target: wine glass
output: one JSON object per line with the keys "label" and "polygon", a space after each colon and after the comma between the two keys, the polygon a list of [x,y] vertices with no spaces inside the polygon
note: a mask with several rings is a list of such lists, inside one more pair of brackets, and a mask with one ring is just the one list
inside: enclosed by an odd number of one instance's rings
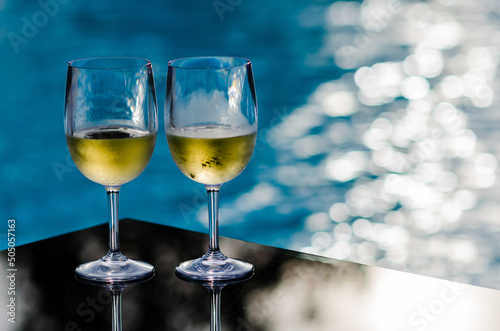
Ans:
{"label": "wine glass", "polygon": [[182,280],[190,282],[201,285],[207,289],[209,293],[210,299],[210,331],[221,331],[221,292],[224,287],[230,284],[234,284],[246,281],[250,279],[253,275],[253,273],[250,273],[245,277],[235,279],[219,280],[210,280],[188,279],[177,273],[177,274]]}
{"label": "wine glass", "polygon": [[83,283],[97,286],[101,287],[109,292],[111,301],[111,321],[112,331],[122,331],[122,293],[128,286],[141,283],[150,280],[153,276],[148,277],[139,279],[131,280],[127,282],[113,282],[111,283],[95,282],[91,280],[79,278],[77,274],[77,279]]}
{"label": "wine glass", "polygon": [[105,187],[108,199],[109,219],[109,252],[99,260],[82,264],[76,268],[76,275],[80,278],[103,283],[131,281],[149,277],[154,273],[154,267],[147,263],[129,259],[121,253],[119,245],[118,208],[118,199],[120,186],[134,179],[145,169],[153,153],[157,132],[157,106],[151,61],[135,58],[91,58],[68,62],[64,119],[66,139],[72,159],[82,174],[91,180]]}
{"label": "wine glass", "polygon": [[227,257],[220,251],[218,227],[219,190],[222,184],[233,179],[243,171],[250,159],[256,142],[257,126],[257,104],[251,63],[248,59],[233,57],[195,57],[170,61],[168,66],[167,85],[165,108],[165,125],[168,144],[173,159],[178,168],[189,178],[206,186],[208,197],[209,223],[209,248],[207,253],[200,258],[180,263],[176,268],[177,275],[187,279],[208,280],[223,280],[245,278],[255,270],[250,263]]}

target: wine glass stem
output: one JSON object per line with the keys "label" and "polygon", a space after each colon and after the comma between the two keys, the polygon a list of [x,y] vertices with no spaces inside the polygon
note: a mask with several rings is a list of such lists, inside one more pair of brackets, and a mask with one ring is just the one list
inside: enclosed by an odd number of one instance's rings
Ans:
{"label": "wine glass stem", "polygon": [[118,213],[119,189],[113,188],[112,189],[108,188],[107,191],[108,204],[109,216],[109,253],[117,253],[120,251],[119,242],[119,236]]}
{"label": "wine glass stem", "polygon": [[119,289],[117,290],[113,290],[111,291],[112,299],[112,330],[115,331],[122,331],[122,320],[121,295],[122,291],[123,290]]}
{"label": "wine glass stem", "polygon": [[219,192],[220,186],[207,186],[208,201],[209,217],[209,251],[213,252],[215,251],[219,251]]}
{"label": "wine glass stem", "polygon": [[221,330],[220,319],[220,308],[221,296],[220,298],[221,289],[217,288],[213,289],[209,289],[211,302],[211,326],[210,330],[213,331],[219,331]]}

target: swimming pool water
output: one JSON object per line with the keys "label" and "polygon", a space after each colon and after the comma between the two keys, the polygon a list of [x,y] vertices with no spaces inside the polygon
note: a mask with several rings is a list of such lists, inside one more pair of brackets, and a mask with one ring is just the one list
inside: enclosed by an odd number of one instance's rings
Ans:
{"label": "swimming pool water", "polygon": [[[494,277],[499,258],[498,159],[500,155],[496,90],[500,43],[498,23],[499,6],[489,1],[435,0],[422,2],[402,1],[243,1],[235,2],[163,1],[115,3],[50,0],[39,2],[0,0],[0,56],[3,126],[0,150],[2,165],[0,193],[3,219],[16,218],[17,245],[106,222],[107,209],[104,189],[84,178],[72,163],[64,137],[62,118],[67,61],[79,58],[102,56],[135,56],[152,60],[158,99],[160,130],[152,160],[143,174],[120,190],[120,216],[206,232],[206,201],[204,187],[185,178],[171,160],[163,130],[163,103],[167,63],[174,58],[203,55],[230,55],[247,57],[253,62],[259,107],[259,133],[254,155],[246,171],[221,189],[221,235],[328,256],[500,288],[500,278]],[[6,226],[0,228],[0,248],[6,248]]]}
{"label": "swimming pool water", "polygon": [[[276,117],[270,110],[274,108],[283,113],[304,102],[315,84],[337,69],[313,70],[305,78],[300,72],[307,71],[302,64],[309,53],[315,54],[321,44],[322,30],[300,27],[296,16],[306,7],[298,2],[243,3],[222,14],[209,2],[181,1],[154,1],[145,5],[133,2],[117,5],[112,2],[40,1],[5,1],[0,2],[2,58],[0,65],[1,77],[3,126],[0,150],[2,157],[2,178],[1,199],[3,219],[14,218],[17,222],[18,245],[105,222],[107,218],[105,190],[84,178],[74,166],[66,146],[62,119],[67,61],[80,58],[103,56],[130,56],[147,58],[152,61],[158,98],[160,129],[157,145],[149,166],[139,178],[123,187],[120,199],[120,216],[202,230],[194,212],[199,206],[191,202],[203,189],[182,176],[173,163],[167,148],[163,127],[163,107],[167,62],[175,58],[202,55],[231,55],[249,57],[254,64],[260,113],[260,127],[265,130]],[[261,137],[259,148],[247,170],[236,180],[222,188],[222,204],[242,192],[241,188],[254,186],[258,180],[259,169],[273,164],[272,153]],[[1,227],[1,247],[5,248],[5,227]],[[229,234],[242,231],[241,227],[230,227]],[[266,235],[270,231],[262,231],[259,236]]]}

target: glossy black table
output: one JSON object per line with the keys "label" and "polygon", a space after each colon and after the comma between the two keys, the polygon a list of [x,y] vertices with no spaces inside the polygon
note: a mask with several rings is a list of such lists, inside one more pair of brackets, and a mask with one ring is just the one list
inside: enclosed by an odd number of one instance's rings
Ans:
{"label": "glossy black table", "polygon": [[[257,270],[250,280],[225,286],[219,294],[222,330],[334,330],[343,331],[460,330],[489,331],[500,329],[500,295],[499,291],[401,272],[319,257],[221,237],[221,247],[225,254],[252,262]],[[178,262],[199,256],[207,250],[207,235],[155,224],[123,219],[120,223],[121,247],[126,256],[155,264],[157,274],[151,279],[116,291],[80,282],[74,277],[74,268],[80,263],[99,258],[107,251],[108,227],[104,225],[17,247],[15,271],[9,272],[7,267],[2,270],[1,284],[2,312],[0,330],[23,330],[36,331],[113,330],[113,308],[120,308],[123,330],[210,330],[211,311],[217,307],[216,296],[201,285],[185,282],[175,277],[174,268]],[[15,313],[15,324],[9,321],[9,311]],[[2,261],[7,261],[7,250],[0,253]],[[13,297],[15,304],[14,310],[8,306]],[[15,294],[8,294],[13,285]]]}

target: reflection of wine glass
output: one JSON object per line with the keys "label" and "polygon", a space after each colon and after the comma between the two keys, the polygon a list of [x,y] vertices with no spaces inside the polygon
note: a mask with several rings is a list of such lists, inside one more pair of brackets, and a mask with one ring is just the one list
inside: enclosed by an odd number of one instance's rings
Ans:
{"label": "reflection of wine glass", "polygon": [[101,286],[108,291],[109,291],[111,299],[112,317],[112,331],[122,331],[122,293],[125,288],[130,285],[136,284],[148,281],[153,277],[153,274],[150,274],[146,277],[140,279],[136,279],[122,282],[116,282],[108,283],[96,282],[87,278],[82,278],[77,272],[76,277],[79,281],[92,285]]}
{"label": "reflection of wine glass", "polygon": [[220,314],[221,310],[221,291],[227,284],[223,283],[221,284],[213,283],[211,284],[205,284],[204,287],[209,291],[210,299],[210,314],[211,312],[210,329],[212,331],[221,331],[221,318]]}
{"label": "reflection of wine glass", "polygon": [[126,286],[111,286],[107,289],[111,292],[112,306],[112,331],[122,331],[122,310],[121,305],[122,297],[122,293],[125,287]]}
{"label": "reflection of wine glass", "polygon": [[180,279],[201,285],[206,288],[209,292],[210,298],[210,312],[211,316],[210,323],[210,331],[221,331],[221,291],[226,285],[240,283],[249,280],[253,275],[253,273],[247,273],[247,275],[243,277],[224,280],[219,281],[215,280],[202,280],[194,278],[187,278],[177,272],[177,275]]}
{"label": "reflection of wine glass", "polygon": [[121,185],[134,179],[145,169],[152,155],[157,135],[157,105],[151,64],[148,60],[131,58],[95,58],[72,61],[68,66],[65,112],[64,116],[66,138],[71,155],[77,167],[87,178],[104,186],[108,197],[110,234],[109,239],[109,252],[99,260],[80,265],[76,270],[77,275],[82,278],[100,282],[126,281],[148,277],[154,273],[154,267],[144,262],[131,260],[120,252],[118,234],[118,196]]}
{"label": "reflection of wine glass", "polygon": [[253,273],[253,266],[246,262],[226,257],[219,249],[218,220],[218,208],[219,190],[222,184],[233,179],[241,173],[249,161],[255,145],[257,129],[257,104],[251,64],[248,59],[228,57],[199,57],[174,60],[169,62],[165,108],[165,124],[168,143],[173,159],[181,171],[189,178],[205,185],[208,193],[209,215],[209,231],[210,239],[208,252],[202,257],[195,260],[184,262],[177,266],[176,272],[186,278],[206,280],[219,280],[241,278]]}

